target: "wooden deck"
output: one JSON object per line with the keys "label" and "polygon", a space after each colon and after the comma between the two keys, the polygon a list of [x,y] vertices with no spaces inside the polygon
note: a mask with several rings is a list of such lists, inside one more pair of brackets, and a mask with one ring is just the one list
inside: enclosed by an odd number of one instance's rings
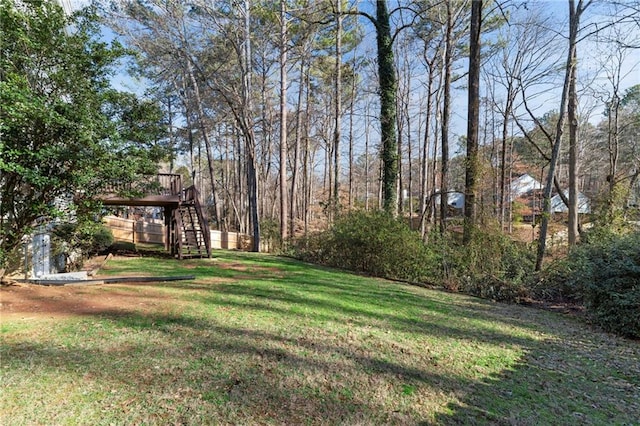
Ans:
{"label": "wooden deck", "polygon": [[104,194],[98,198],[106,206],[151,206],[164,208],[166,236],[165,243],[166,249],[179,258],[188,257],[211,257],[211,247],[210,232],[199,201],[199,194],[195,187],[183,188],[180,174],[164,174],[141,177],[137,183],[122,185],[115,182],[107,187]]}
{"label": "wooden deck", "polygon": [[141,177],[138,182],[125,184],[111,183],[106,189],[104,194],[98,198],[104,205],[131,206],[148,206],[171,207],[177,208],[182,200],[183,194],[181,175],[177,174],[162,173],[155,175]]}

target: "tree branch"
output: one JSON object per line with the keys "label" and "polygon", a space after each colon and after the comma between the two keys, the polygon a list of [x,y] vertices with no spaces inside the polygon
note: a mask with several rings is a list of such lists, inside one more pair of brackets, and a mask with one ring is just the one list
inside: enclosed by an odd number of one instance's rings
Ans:
{"label": "tree branch", "polygon": [[550,143],[553,145],[553,137],[545,128],[540,121],[534,114],[530,109],[527,103],[526,98],[524,91],[524,87],[523,86],[521,91],[523,99],[523,104],[526,110],[532,119],[544,134]]}

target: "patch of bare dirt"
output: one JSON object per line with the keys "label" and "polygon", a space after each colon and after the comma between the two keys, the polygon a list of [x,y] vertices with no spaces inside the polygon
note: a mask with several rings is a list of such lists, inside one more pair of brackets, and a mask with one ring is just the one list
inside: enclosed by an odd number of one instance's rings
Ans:
{"label": "patch of bare dirt", "polygon": [[240,272],[244,272],[247,274],[239,274],[235,276],[235,279],[241,280],[248,279],[259,279],[263,278],[266,279],[275,277],[279,278],[283,278],[287,275],[278,268],[276,267],[250,265],[250,266],[239,263],[222,262],[217,264],[224,269]]}
{"label": "patch of bare dirt", "polygon": [[[110,284],[108,289],[103,285],[92,286],[80,285],[54,286],[43,286],[31,284],[19,284],[0,287],[0,317],[6,319],[24,318],[37,319],[88,315],[111,314],[122,312],[138,311],[143,313],[168,309],[170,305],[175,305],[175,300],[149,286],[145,286],[145,291],[140,291],[132,285],[116,285]],[[136,284],[137,288],[145,284]]]}
{"label": "patch of bare dirt", "polygon": [[[125,313],[134,311],[142,313],[164,311],[176,308],[176,300],[165,293],[153,288],[154,283],[139,283],[82,285],[46,286],[14,282],[9,285],[0,285],[0,318],[7,319],[25,318],[40,319],[92,315]],[[109,256],[97,256],[87,260],[82,269],[95,274],[92,278],[100,279],[100,270],[111,257],[120,261],[139,256],[118,254]],[[248,277],[255,278],[257,272],[275,272],[278,268],[262,267],[248,267],[240,263],[229,262],[221,266],[231,270],[246,272]],[[208,287],[230,281],[224,278],[207,278],[200,281],[199,285]],[[146,274],[136,274],[141,276]]]}

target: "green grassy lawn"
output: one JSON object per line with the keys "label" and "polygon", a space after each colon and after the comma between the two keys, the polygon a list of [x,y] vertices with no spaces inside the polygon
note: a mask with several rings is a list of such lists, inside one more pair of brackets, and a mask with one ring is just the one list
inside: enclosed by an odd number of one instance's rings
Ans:
{"label": "green grassy lawn", "polygon": [[108,306],[98,313],[52,318],[2,319],[0,425],[220,424],[357,425],[405,424],[624,425],[640,424],[640,343],[598,332],[569,316],[518,306],[508,305],[329,270],[273,256],[218,251],[214,259],[182,260],[144,258],[109,261],[103,273],[125,275],[196,275],[196,280],[153,284],[108,285],[91,287],[107,300],[117,292],[119,298],[149,297],[143,308]]}

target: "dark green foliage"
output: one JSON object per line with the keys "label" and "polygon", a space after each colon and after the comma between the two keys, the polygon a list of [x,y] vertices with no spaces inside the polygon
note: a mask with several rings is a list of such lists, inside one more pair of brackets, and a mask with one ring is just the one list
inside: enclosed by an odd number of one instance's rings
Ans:
{"label": "dark green foliage", "polygon": [[263,219],[260,224],[260,231],[261,241],[269,247],[269,251],[275,253],[281,251],[283,248],[283,244],[281,236],[280,231],[279,223],[274,220],[270,219]]}
{"label": "dark green foliage", "polygon": [[583,300],[588,312],[595,323],[607,330],[628,337],[640,338],[640,233],[635,233],[596,240],[592,238],[590,242],[577,247],[562,264],[564,274],[559,274],[563,285]]}
{"label": "dark green foliage", "polygon": [[533,270],[535,257],[531,247],[515,241],[498,231],[477,230],[472,240],[466,245],[455,244],[450,241],[446,243],[447,255],[445,259],[446,265],[446,283],[450,289],[494,300],[509,301],[518,301],[527,295],[526,286]]}
{"label": "dark green foliage", "polygon": [[63,255],[67,259],[67,263],[66,267],[73,270],[81,267],[85,259],[94,254],[104,253],[107,249],[113,245],[114,241],[113,233],[108,227],[103,224],[92,221],[81,221],[74,223],[64,223],[56,225],[52,231],[52,235],[53,251],[55,255]]}
{"label": "dark green foliage", "polygon": [[529,294],[533,299],[554,302],[565,303],[563,302],[581,303],[581,296],[575,287],[572,282],[572,275],[575,271],[577,265],[572,261],[567,258],[563,258],[555,260],[544,269],[540,274],[537,280],[532,281],[529,287]]}
{"label": "dark green foliage", "polygon": [[297,254],[303,259],[332,266],[382,277],[415,281],[425,281],[437,274],[441,264],[439,257],[431,250],[423,244],[419,234],[409,229],[407,225],[384,212],[354,212],[338,219],[331,229],[322,234],[314,236],[298,244]]}
{"label": "dark green foliage", "polygon": [[534,254],[530,247],[515,242],[498,232],[478,231],[466,246],[455,240],[456,235],[441,235],[436,232],[430,235],[428,244],[424,243],[418,233],[410,230],[406,224],[383,212],[353,212],[339,219],[329,231],[311,237],[297,244],[296,255],[305,260],[369,274],[376,276],[443,285],[447,289],[501,301],[516,301],[526,296],[528,283],[533,270]]}
{"label": "dark green foliage", "polygon": [[56,2],[36,2],[0,0],[0,26],[2,33],[0,64],[0,251],[0,268],[5,265],[24,235],[28,235],[36,221],[43,221],[59,215],[54,202],[59,197],[73,197],[73,202],[79,205],[99,192],[114,179],[123,185],[132,181],[138,173],[155,173],[158,161],[167,157],[167,150],[162,143],[161,111],[155,103],[142,100],[131,94],[120,93],[109,87],[110,76],[119,59],[127,53],[116,43],[111,46],[101,42],[97,18],[90,9],[67,17]]}
{"label": "dark green foliage", "polygon": [[54,238],[58,241],[63,242],[67,245],[67,249],[79,249],[86,255],[96,254],[103,252],[113,244],[114,240],[112,232],[108,227],[101,223],[88,222],[82,223],[67,223],[56,226],[53,231]]}

